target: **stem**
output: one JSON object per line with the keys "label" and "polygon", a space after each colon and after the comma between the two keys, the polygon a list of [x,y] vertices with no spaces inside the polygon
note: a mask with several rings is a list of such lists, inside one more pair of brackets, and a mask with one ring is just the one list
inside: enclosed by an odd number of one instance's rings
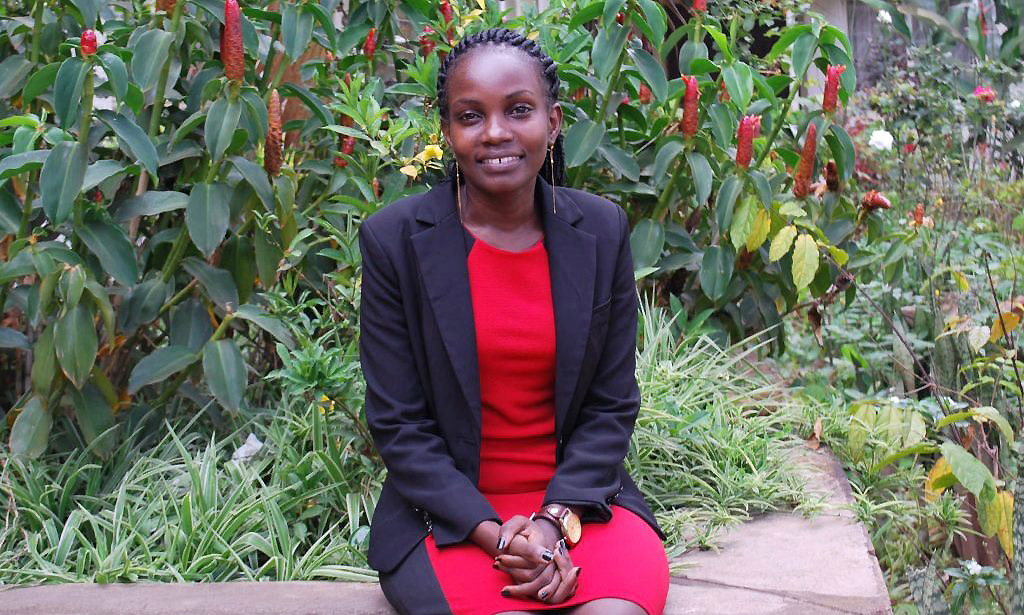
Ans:
{"label": "stem", "polygon": [[169,282],[173,276],[175,270],[183,255],[188,244],[188,235],[187,230],[183,224],[172,247],[164,266],[162,273],[162,280],[165,284]]}
{"label": "stem", "polygon": [[755,164],[755,168],[760,167],[766,157],[771,150],[773,143],[782,127],[798,91],[802,85],[809,66],[803,72],[794,83],[786,100],[779,118],[777,122],[773,125],[772,130],[762,151],[758,157]]}
{"label": "stem", "polygon": [[[17,238],[21,239],[27,236],[29,223],[31,216],[33,196],[33,186],[38,185],[38,171],[34,171],[30,174],[25,191],[25,200],[23,206],[21,219]],[[10,254],[12,259],[15,254]]]}
{"label": "stem", "polygon": [[275,23],[271,27],[270,45],[264,65],[264,70],[258,82],[257,86],[260,91],[268,91],[266,88],[271,75],[274,60],[277,52],[276,47],[277,39],[279,35],[279,25]]}
{"label": "stem", "polygon": [[94,78],[91,61],[88,61],[88,68],[83,85],[82,104],[82,110],[80,122],[79,137],[79,144],[83,149],[87,149],[88,145],[88,138],[90,133],[94,94]]}
{"label": "stem", "polygon": [[[675,187],[676,175],[682,164],[681,157],[677,154],[675,164],[675,170],[669,176],[669,180],[659,197],[651,217],[657,219],[666,207]],[[685,149],[680,152],[683,156],[691,150],[692,141],[687,137]]]}
{"label": "stem", "polygon": [[36,0],[33,11],[33,20],[32,39],[30,59],[33,64],[37,64],[39,59],[40,51],[40,45],[41,31],[43,24],[44,0]]}
{"label": "stem", "polygon": [[160,309],[159,315],[162,315],[172,308],[185,298],[198,283],[198,278],[193,278],[187,285],[166,303]]}
{"label": "stem", "polygon": [[[172,60],[172,54],[169,53],[162,67],[159,75],[155,93],[153,106],[151,112],[148,134],[151,138],[156,136],[159,130],[160,124],[160,120],[165,100],[165,91],[169,75],[169,71]],[[180,0],[175,5],[173,9],[170,30],[171,34],[176,34],[181,20],[181,13],[183,9],[184,2]]]}

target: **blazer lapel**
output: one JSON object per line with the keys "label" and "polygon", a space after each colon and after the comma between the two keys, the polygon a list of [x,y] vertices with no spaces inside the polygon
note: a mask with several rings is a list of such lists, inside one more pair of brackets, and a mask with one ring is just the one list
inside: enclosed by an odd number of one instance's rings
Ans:
{"label": "blazer lapel", "polygon": [[553,305],[555,316],[556,344],[555,411],[557,437],[561,446],[561,435],[579,377],[586,348],[592,314],[596,267],[596,237],[575,227],[582,215],[578,207],[564,190],[559,191],[556,204],[557,212],[552,212],[551,204],[552,188],[541,179],[538,183],[539,197],[544,205],[544,221],[545,245],[548,252]]}
{"label": "blazer lapel", "polygon": [[463,230],[455,210],[452,186],[450,182],[444,182],[431,191],[437,195],[417,216],[419,221],[434,225],[411,236],[422,280],[447,353],[465,397],[478,434],[481,423],[481,402],[478,361],[473,314]]}

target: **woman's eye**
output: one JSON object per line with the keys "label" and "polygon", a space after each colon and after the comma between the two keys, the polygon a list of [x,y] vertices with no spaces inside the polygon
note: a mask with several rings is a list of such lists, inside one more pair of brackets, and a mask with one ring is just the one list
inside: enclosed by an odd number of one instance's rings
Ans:
{"label": "woman's eye", "polygon": [[474,112],[464,112],[458,117],[462,121],[471,121],[477,118],[477,114]]}
{"label": "woman's eye", "polygon": [[524,115],[529,113],[532,109],[528,105],[523,104],[517,105],[512,109],[512,115]]}

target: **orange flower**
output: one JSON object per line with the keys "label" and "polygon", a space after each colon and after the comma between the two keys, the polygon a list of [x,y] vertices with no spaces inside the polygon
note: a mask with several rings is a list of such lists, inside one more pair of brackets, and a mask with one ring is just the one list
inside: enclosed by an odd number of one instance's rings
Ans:
{"label": "orange flower", "polygon": [[240,82],[244,77],[244,69],[245,71],[243,40],[240,9],[237,0],[225,0],[225,12],[224,25],[221,38],[221,60],[224,66],[224,72],[228,79]]}
{"label": "orange flower", "polygon": [[808,194],[810,185],[810,179],[815,160],[816,150],[817,129],[815,124],[809,123],[801,156],[794,179],[793,193],[796,198],[804,198]]}
{"label": "orange flower", "polygon": [[282,125],[280,96],[275,88],[271,93],[268,108],[268,129],[265,141],[264,158],[264,168],[271,177],[278,175],[282,164]]}
{"label": "orange flower", "polygon": [[687,136],[693,136],[697,131],[699,123],[699,110],[698,106],[700,93],[696,76],[682,76],[682,79],[686,86],[686,91],[684,95],[683,110],[683,117],[681,126],[683,134]]}

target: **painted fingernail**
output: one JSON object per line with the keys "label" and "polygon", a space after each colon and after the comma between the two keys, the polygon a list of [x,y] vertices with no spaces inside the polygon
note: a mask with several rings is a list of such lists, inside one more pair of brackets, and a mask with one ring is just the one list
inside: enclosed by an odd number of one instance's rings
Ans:
{"label": "painted fingernail", "polygon": [[504,549],[506,545],[506,539],[502,536],[503,537],[499,537],[496,548],[500,551],[504,550]]}
{"label": "painted fingernail", "polygon": [[578,579],[582,571],[581,567],[576,567],[575,569],[575,573]]}
{"label": "painted fingernail", "polygon": [[568,549],[566,543],[564,539],[563,539],[558,542],[558,546],[560,551],[563,555],[567,554]]}
{"label": "painted fingernail", "polygon": [[498,561],[496,559],[493,563],[492,567],[495,569],[499,569],[500,566]]}
{"label": "painted fingernail", "polygon": [[511,594],[510,590],[504,589],[501,591],[501,595],[505,597],[509,597]]}
{"label": "painted fingernail", "polygon": [[544,600],[547,596],[549,591],[545,590],[541,590],[538,595],[541,600]]}
{"label": "painted fingernail", "polygon": [[542,559],[543,559],[548,562],[552,561],[554,556],[554,555],[551,551],[545,550],[543,554],[542,555]]}

